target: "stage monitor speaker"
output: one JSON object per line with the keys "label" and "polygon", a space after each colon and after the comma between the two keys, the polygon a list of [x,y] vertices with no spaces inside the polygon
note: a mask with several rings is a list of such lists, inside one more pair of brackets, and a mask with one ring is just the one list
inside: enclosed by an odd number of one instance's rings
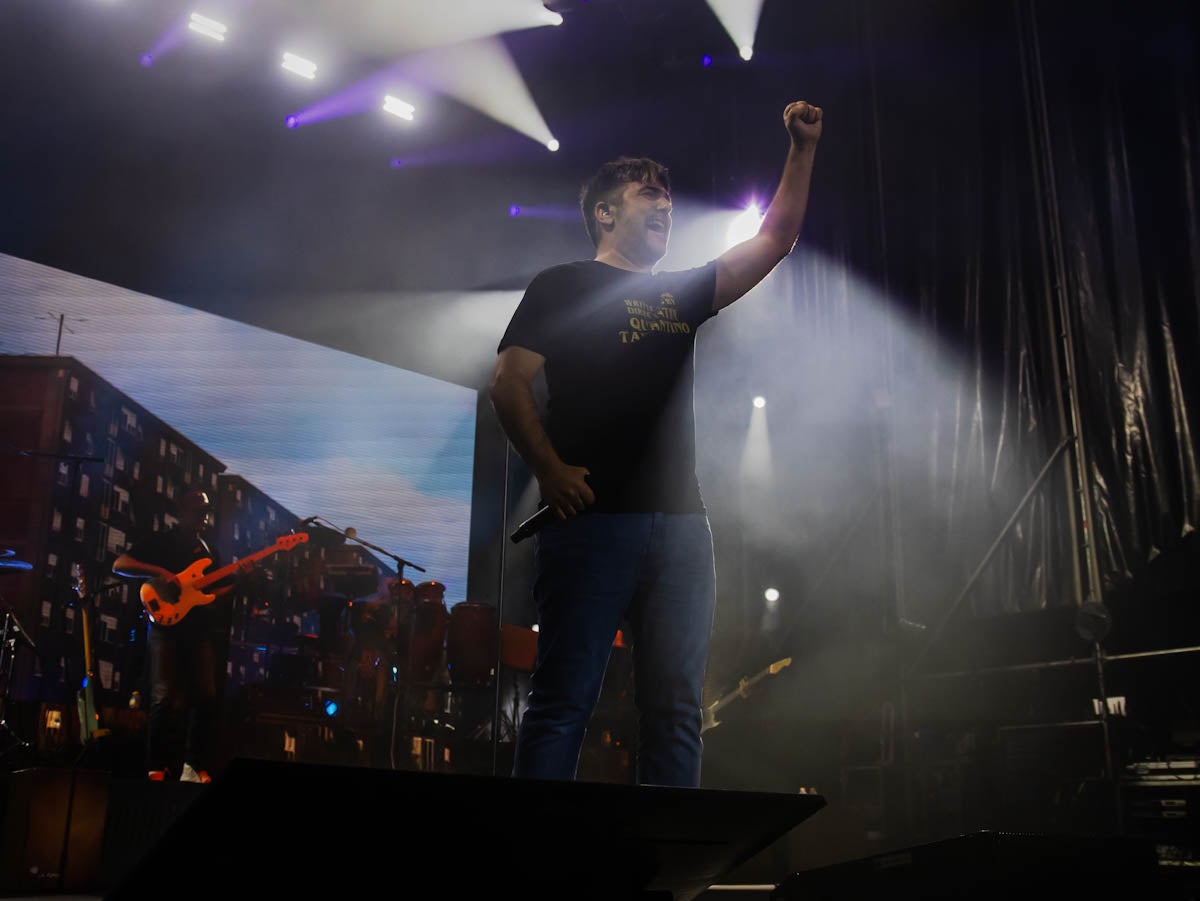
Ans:
{"label": "stage monitor speaker", "polygon": [[1129,898],[1166,897],[1147,893],[1159,877],[1157,855],[1153,843],[1129,837],[1046,835],[983,831],[788,875],[771,895],[772,901],[843,901],[849,898],[883,897],[893,901],[912,899],[971,899],[975,901],[1044,898]]}
{"label": "stage monitor speaker", "polygon": [[237,758],[169,826],[146,854],[105,896],[106,901],[170,897],[208,899],[236,892],[239,897],[352,897],[381,885],[390,897],[566,899],[666,899],[688,901],[826,805],[820,796],[578,782],[562,782]]}

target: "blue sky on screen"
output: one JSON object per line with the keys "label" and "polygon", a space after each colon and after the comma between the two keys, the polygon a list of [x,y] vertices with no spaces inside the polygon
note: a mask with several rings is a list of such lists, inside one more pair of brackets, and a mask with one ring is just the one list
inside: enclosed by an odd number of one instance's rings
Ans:
{"label": "blue sky on screen", "polygon": [[465,601],[476,401],[470,389],[0,253],[0,354],[54,355],[60,313],[66,316],[61,354],[74,357],[224,463],[228,472],[241,475],[301,518],[318,514],[341,528],[355,527],[359,537],[425,569],[404,571],[414,583],[433,578],[445,584],[447,604]]}

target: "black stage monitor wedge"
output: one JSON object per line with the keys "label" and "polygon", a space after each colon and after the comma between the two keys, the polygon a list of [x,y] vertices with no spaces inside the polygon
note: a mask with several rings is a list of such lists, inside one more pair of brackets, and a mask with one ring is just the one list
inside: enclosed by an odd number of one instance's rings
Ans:
{"label": "black stage monitor wedge", "polygon": [[389,898],[506,899],[617,901],[629,899],[688,901],[825,806],[821,796],[579,782],[559,782],[237,758],[207,787],[105,895],[105,900],[244,897],[355,898],[383,885]]}

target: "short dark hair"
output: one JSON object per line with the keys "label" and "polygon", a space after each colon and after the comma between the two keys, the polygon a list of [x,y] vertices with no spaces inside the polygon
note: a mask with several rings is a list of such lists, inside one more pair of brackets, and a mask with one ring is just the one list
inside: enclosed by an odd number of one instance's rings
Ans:
{"label": "short dark hair", "polygon": [[667,167],[650,158],[622,156],[602,165],[581,190],[580,207],[586,229],[594,247],[599,245],[599,229],[594,214],[595,205],[602,200],[611,200],[616,192],[622,189],[626,184],[640,182],[659,185],[670,193],[669,173]]}

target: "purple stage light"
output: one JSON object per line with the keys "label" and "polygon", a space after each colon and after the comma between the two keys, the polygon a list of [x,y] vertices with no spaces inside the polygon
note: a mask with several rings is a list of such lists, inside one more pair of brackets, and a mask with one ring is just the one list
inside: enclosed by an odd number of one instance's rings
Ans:
{"label": "purple stage light", "polygon": [[559,206],[520,206],[514,205],[509,208],[510,217],[516,217],[549,220],[573,222],[578,220],[580,214],[578,207],[565,205]]}
{"label": "purple stage light", "polygon": [[290,129],[294,129],[299,125],[299,121],[295,115],[290,115],[286,117],[285,122],[286,126]]}
{"label": "purple stage light", "polygon": [[702,58],[702,66],[706,68],[711,66],[713,61],[712,57],[708,54],[704,54]]}
{"label": "purple stage light", "polygon": [[181,45],[188,35],[188,19],[180,19],[160,34],[153,44],[140,58],[141,66],[149,67],[166,54],[175,50]]}
{"label": "purple stage light", "polygon": [[389,164],[392,169],[398,169],[404,167],[404,160],[399,158],[392,158]]}
{"label": "purple stage light", "polygon": [[385,94],[396,89],[394,85],[404,71],[405,63],[401,62],[387,67],[334,94],[328,96],[293,114],[299,125],[307,125],[361,113],[378,108]]}

